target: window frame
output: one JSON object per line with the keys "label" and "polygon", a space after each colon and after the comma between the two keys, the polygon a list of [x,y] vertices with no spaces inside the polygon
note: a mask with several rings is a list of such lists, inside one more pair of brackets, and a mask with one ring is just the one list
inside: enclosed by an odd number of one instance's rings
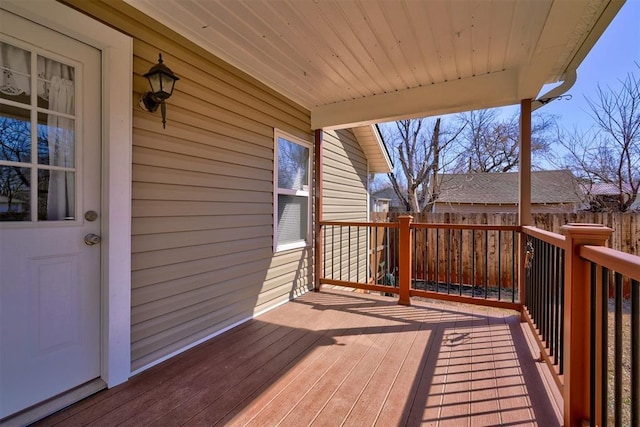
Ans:
{"label": "window frame", "polygon": [[[312,165],[313,151],[313,144],[274,127],[274,158],[273,181],[273,252],[276,253],[294,249],[299,249],[311,246],[312,206],[311,202],[313,175]],[[291,143],[296,144],[308,149],[307,168],[307,190],[295,190],[278,187],[278,172],[279,160],[278,155],[279,139],[283,139]],[[278,195],[306,197],[307,201],[307,224],[305,236],[303,240],[289,243],[279,244],[278,239]]]}

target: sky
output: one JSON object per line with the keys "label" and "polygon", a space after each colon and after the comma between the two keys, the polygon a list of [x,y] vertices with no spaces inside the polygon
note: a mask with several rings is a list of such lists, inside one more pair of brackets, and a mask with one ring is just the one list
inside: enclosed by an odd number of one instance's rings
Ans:
{"label": "sky", "polygon": [[616,16],[579,67],[577,73],[577,80],[573,87],[567,92],[573,96],[571,100],[560,100],[554,101],[541,108],[541,112],[559,116],[559,124],[570,131],[575,127],[583,132],[593,125],[593,121],[589,114],[589,108],[585,98],[595,99],[598,84],[604,89],[608,86],[614,89],[619,88],[619,80],[623,80],[630,71],[640,75],[640,0],[627,0]]}

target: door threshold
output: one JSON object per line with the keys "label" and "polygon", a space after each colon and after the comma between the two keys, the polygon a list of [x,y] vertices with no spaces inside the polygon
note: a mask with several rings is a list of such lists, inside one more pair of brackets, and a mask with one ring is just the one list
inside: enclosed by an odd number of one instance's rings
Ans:
{"label": "door threshold", "polygon": [[44,418],[108,387],[101,377],[93,380],[44,401],[19,412],[4,419],[0,420],[0,427],[15,427],[28,425]]}

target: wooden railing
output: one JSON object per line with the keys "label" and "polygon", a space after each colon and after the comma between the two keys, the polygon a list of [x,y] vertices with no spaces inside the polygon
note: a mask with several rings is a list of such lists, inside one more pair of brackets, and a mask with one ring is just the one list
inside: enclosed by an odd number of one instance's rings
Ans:
{"label": "wooden railing", "polygon": [[[398,222],[353,223],[320,221],[322,248],[319,262],[323,264],[322,274],[318,274],[316,290],[323,284],[332,284],[398,295],[398,303],[409,305],[413,296],[509,308],[519,311],[536,336],[542,360],[548,363],[564,399],[564,426],[607,425],[608,420],[616,425],[640,425],[640,258],[603,247],[612,230],[601,225],[585,224],[570,224],[563,226],[561,235],[530,227],[435,224],[412,224],[412,217],[400,217]],[[623,304],[625,279],[630,285],[630,337],[625,341]],[[613,392],[607,393],[608,357],[608,332],[614,336]],[[614,322],[608,322],[609,293],[608,276],[614,274]],[[625,369],[619,358],[626,354],[630,355],[630,380],[624,380]],[[489,258],[497,268],[497,279],[490,278]],[[521,236],[521,256],[516,249],[516,235]],[[506,270],[509,284],[506,290],[503,284]],[[613,409],[607,410],[608,400],[614,401]],[[487,257],[478,259],[476,251]]]}
{"label": "wooden railing", "polygon": [[564,356],[564,326],[565,306],[564,302],[565,292],[564,270],[565,266],[566,240],[564,236],[538,229],[534,227],[524,226],[522,230],[522,235],[526,240],[524,266],[526,271],[522,315],[523,320],[527,321],[534,332],[540,351],[540,360],[546,361],[550,368],[558,388],[563,390]]}
{"label": "wooden railing", "polygon": [[[376,222],[339,222],[321,221],[322,248],[321,252],[322,276],[318,278],[319,285],[324,284],[342,286],[394,294],[398,294],[399,290],[397,286],[397,248],[389,245],[389,241],[397,241],[397,237],[392,239],[398,232],[398,223]],[[393,253],[394,259],[389,258]]]}
{"label": "wooden railing", "polygon": [[512,226],[433,224],[411,223],[412,255],[412,279],[410,283],[410,296],[414,296],[465,302],[494,306],[519,310],[520,308],[516,276],[516,233],[520,227]]}
{"label": "wooden railing", "polygon": [[463,225],[439,224],[413,224],[409,217],[401,217],[399,223],[379,222],[372,223],[352,222],[321,222],[323,243],[322,248],[322,275],[319,279],[319,284],[337,285],[398,295],[401,304],[410,304],[410,297],[421,297],[471,303],[517,310],[521,307],[516,283],[517,261],[515,248],[516,234],[520,227],[513,226]]}
{"label": "wooden railing", "polygon": [[[590,356],[589,413],[592,425],[604,426],[611,425],[617,426],[622,425],[640,426],[640,257],[623,253],[604,247],[584,245],[580,247],[579,256],[590,264],[590,339],[589,352]],[[624,289],[627,284],[630,288],[630,298],[625,298]],[[610,293],[610,283],[613,283],[613,293]]]}

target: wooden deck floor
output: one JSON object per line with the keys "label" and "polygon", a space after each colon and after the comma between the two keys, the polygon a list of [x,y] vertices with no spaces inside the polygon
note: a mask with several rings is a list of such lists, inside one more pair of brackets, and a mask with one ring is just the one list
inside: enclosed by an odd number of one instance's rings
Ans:
{"label": "wooden deck floor", "polygon": [[320,426],[473,425],[560,425],[557,402],[540,372],[544,368],[536,361],[524,326],[513,312],[461,305],[414,302],[411,307],[399,306],[394,299],[358,293],[324,290],[305,295],[134,377],[125,384],[97,394],[41,421],[38,425],[161,426],[184,425]]}

